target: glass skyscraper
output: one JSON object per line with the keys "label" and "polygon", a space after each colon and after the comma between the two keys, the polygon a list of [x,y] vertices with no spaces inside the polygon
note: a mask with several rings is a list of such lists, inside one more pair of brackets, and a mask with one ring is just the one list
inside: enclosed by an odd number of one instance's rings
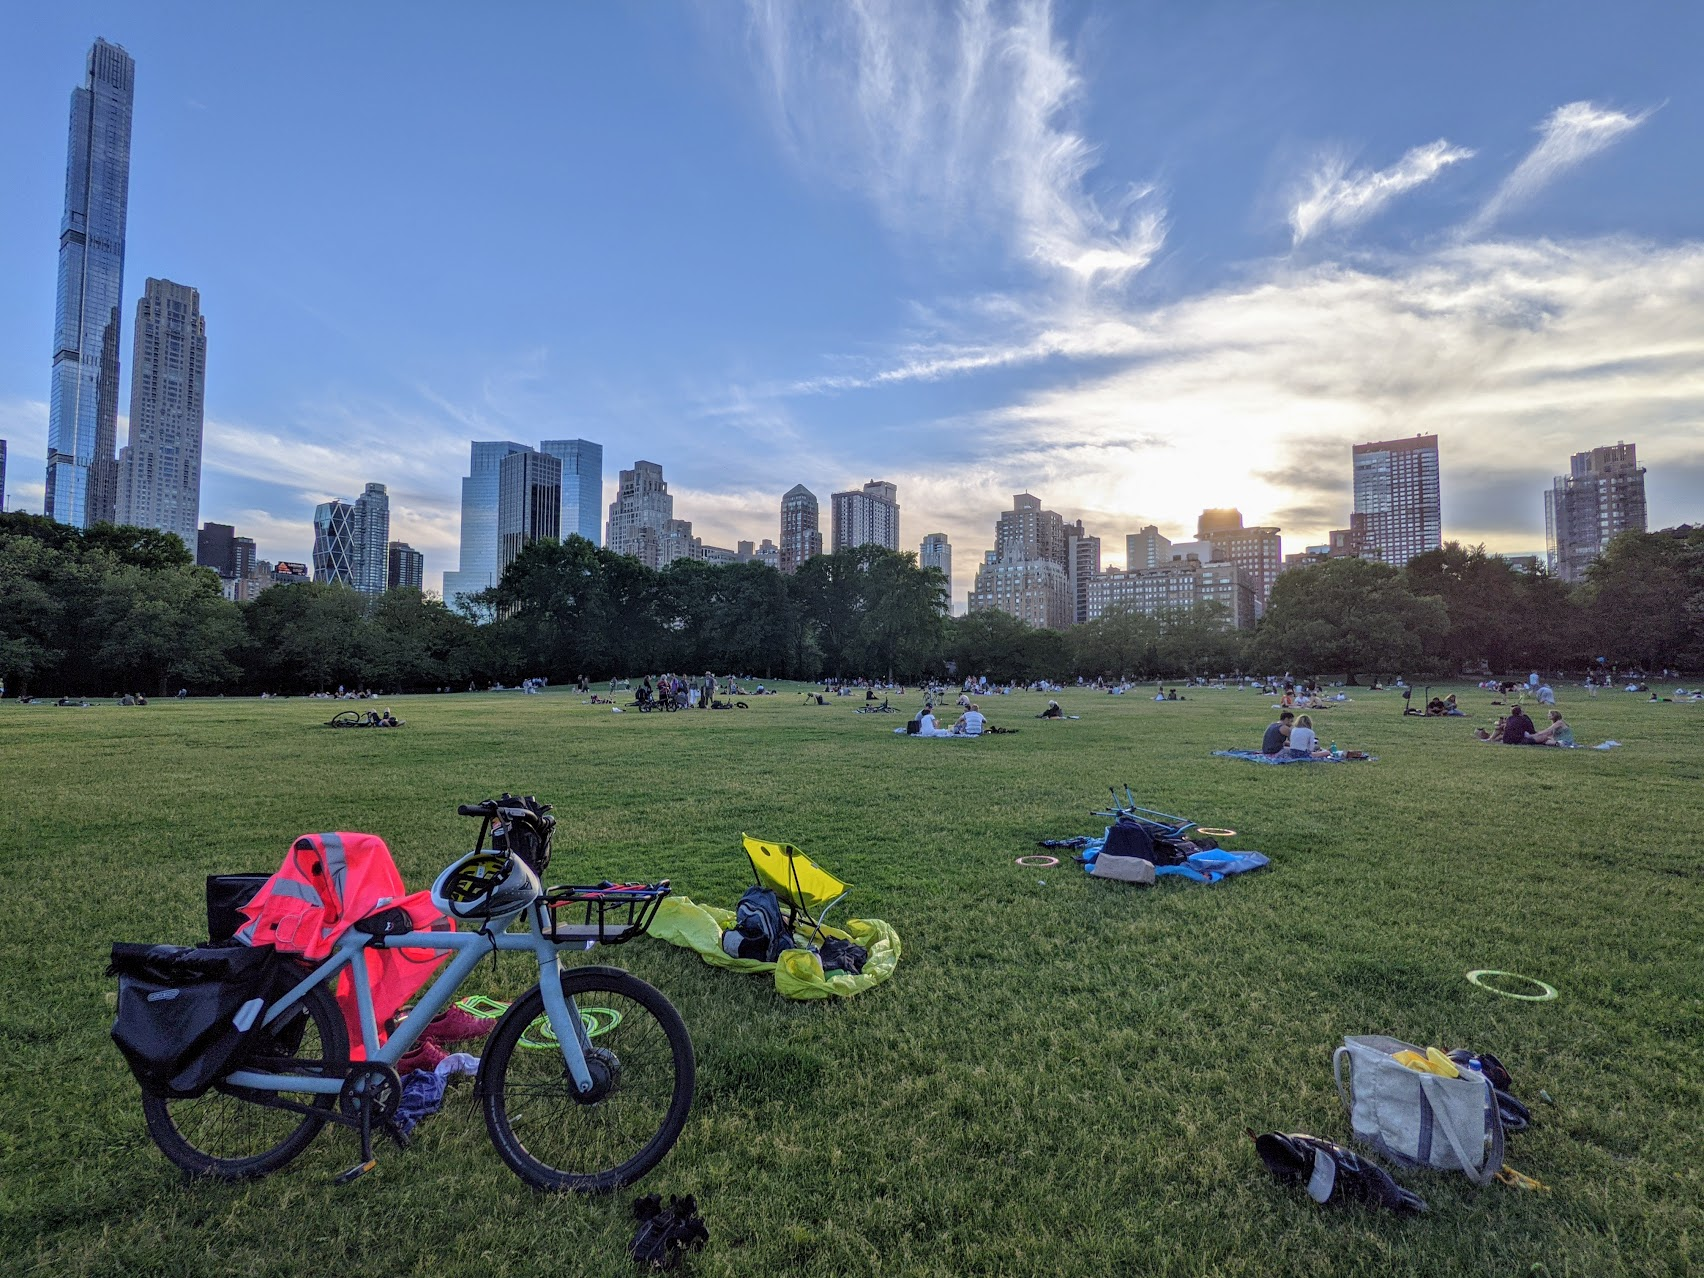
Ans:
{"label": "glass skyscraper", "polygon": [[337,499],[317,505],[314,517],[313,573],[315,581],[343,583],[365,594],[378,595],[387,589],[389,573],[389,507],[387,490],[384,484],[368,483],[362,495],[353,504]]}
{"label": "glass skyscraper", "polygon": [[599,546],[603,508],[602,497],[602,473],[603,449],[601,444],[579,439],[542,441],[538,451],[555,457],[562,462],[561,485],[560,534],[563,538],[576,534]]}
{"label": "glass skyscraper", "polygon": [[471,444],[470,472],[461,482],[461,508],[459,570],[444,573],[443,599],[453,606],[458,596],[477,594],[495,585],[498,578],[498,501],[499,469],[502,458],[512,453],[530,451],[527,445],[511,441],[476,441]]}
{"label": "glass skyscraper", "polygon": [[60,522],[78,527],[114,519],[117,493],[116,431],[122,293],[135,64],[123,48],[98,39],[88,55],[86,83],[72,92],[64,212],[61,225],[44,513]]}

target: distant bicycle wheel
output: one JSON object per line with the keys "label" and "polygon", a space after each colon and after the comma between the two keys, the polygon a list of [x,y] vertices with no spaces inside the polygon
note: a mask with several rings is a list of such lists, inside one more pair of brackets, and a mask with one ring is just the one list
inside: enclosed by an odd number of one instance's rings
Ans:
{"label": "distant bicycle wheel", "polygon": [[589,1094],[578,1094],[560,1051],[524,1050],[523,1037],[545,1009],[537,986],[512,1006],[487,1044],[481,1078],[488,1131],[501,1157],[528,1185],[552,1191],[606,1192],[632,1183],[658,1164],[673,1146],[685,1124],[695,1085],[695,1064],[688,1030],[673,1005],[657,989],[617,968],[590,967],[564,972],[561,989],[585,1024],[583,1005],[601,1026],[581,1041],[595,1084]]}
{"label": "distant bicycle wheel", "polygon": [[[263,1176],[282,1168],[307,1148],[327,1120],[323,1116],[275,1107],[274,1102],[301,1104],[315,1111],[330,1111],[337,1103],[336,1095],[248,1091],[219,1084],[199,1097],[182,1101],[143,1096],[143,1110],[149,1135],[171,1162],[190,1175],[231,1181]],[[292,1072],[342,1078],[349,1059],[347,1033],[343,1018],[330,991],[323,984],[310,990],[295,1009],[270,1031],[274,1041],[269,1052],[246,1062],[246,1067],[274,1072]]]}

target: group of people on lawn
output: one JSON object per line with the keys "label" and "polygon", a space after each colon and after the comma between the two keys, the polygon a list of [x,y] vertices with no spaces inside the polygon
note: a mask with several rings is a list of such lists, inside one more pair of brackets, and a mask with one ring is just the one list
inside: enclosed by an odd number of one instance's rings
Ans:
{"label": "group of people on lawn", "polygon": [[1573,747],[1576,743],[1571,727],[1566,723],[1560,710],[1552,709],[1548,712],[1549,724],[1544,728],[1539,730],[1521,706],[1515,705],[1506,716],[1500,716],[1492,730],[1476,729],[1475,734],[1480,741],[1496,741],[1503,744],[1519,744],[1564,747]]}
{"label": "group of people on lawn", "polygon": [[979,736],[987,729],[987,721],[976,703],[961,697],[963,708],[961,714],[951,727],[943,727],[936,721],[933,704],[925,704],[911,724],[904,730],[907,734],[928,737]]}
{"label": "group of people on lawn", "polygon": [[1313,728],[1311,716],[1305,713],[1298,719],[1290,709],[1283,709],[1277,721],[1268,725],[1263,737],[1261,751],[1263,755],[1293,759],[1322,759],[1331,757],[1331,752],[1320,746]]}

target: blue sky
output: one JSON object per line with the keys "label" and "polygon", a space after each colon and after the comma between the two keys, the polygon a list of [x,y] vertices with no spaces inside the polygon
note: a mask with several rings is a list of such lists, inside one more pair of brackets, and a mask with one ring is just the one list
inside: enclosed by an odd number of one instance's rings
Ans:
{"label": "blue sky", "polygon": [[135,297],[150,274],[199,287],[210,337],[202,517],[237,523],[269,558],[306,559],[312,504],[381,481],[393,492],[393,534],[427,551],[429,585],[455,563],[459,484],[470,439],[588,437],[606,445],[606,486],[639,456],[663,463],[680,516],[717,544],[776,535],[778,496],[797,481],[827,495],[877,477],[899,484],[905,544],[942,529],[953,538],[960,599],[998,513],[1024,488],[1102,536],[1109,562],[1144,523],[1184,537],[1203,505],[1237,504],[1297,549],[1347,521],[1351,443],[1424,431],[1441,434],[1446,535],[1508,551],[1543,546],[1542,489],[1575,450],[1627,438],[1648,465],[1652,526],[1704,518],[1704,80],[1704,7],[1680,5],[1283,4],[763,3],[691,5],[37,5],[0,53],[0,436],[11,440],[7,506],[39,509],[68,96],[94,36],[122,43],[138,61],[126,281],[125,392]]}

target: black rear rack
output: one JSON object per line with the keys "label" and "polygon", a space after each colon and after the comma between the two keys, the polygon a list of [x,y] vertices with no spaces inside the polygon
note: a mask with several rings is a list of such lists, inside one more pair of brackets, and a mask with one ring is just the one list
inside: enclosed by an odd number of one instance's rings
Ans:
{"label": "black rear rack", "polygon": [[594,943],[606,945],[621,944],[643,934],[651,924],[663,898],[671,892],[669,880],[654,885],[601,883],[594,886],[554,886],[547,889],[541,900],[541,931],[546,938],[557,943]]}

